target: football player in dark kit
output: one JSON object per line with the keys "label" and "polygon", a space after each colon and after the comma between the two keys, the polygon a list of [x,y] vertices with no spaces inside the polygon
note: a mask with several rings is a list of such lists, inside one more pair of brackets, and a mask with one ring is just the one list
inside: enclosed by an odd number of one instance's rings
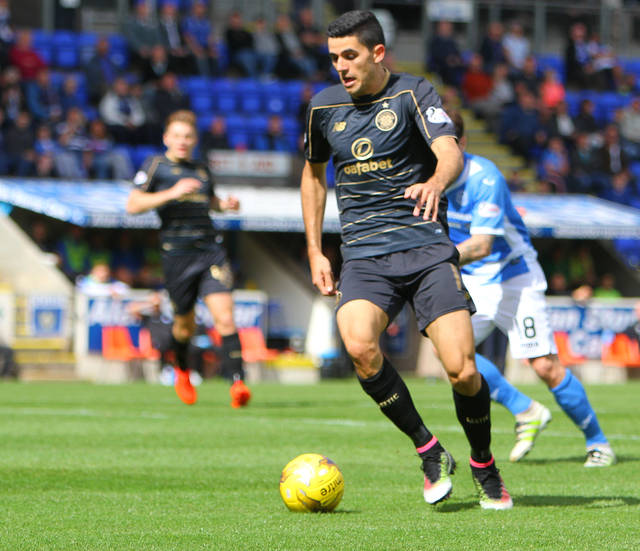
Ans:
{"label": "football player in dark kit", "polygon": [[175,355],[176,393],[185,404],[194,404],[198,396],[190,381],[187,362],[189,342],[195,331],[194,306],[198,296],[202,297],[214,320],[215,326],[222,338],[223,370],[234,379],[230,392],[232,408],[246,405],[251,395],[243,381],[244,375],[240,342],[233,318],[232,275],[225,251],[220,243],[209,216],[210,209],[218,211],[237,210],[240,204],[236,198],[221,199],[215,195],[212,175],[205,164],[192,159],[192,155],[197,142],[196,117],[192,111],[181,110],[173,113],[167,118],[163,140],[167,149],[165,154],[149,158],[134,178],[134,185],[127,202],[127,212],[136,214],[156,208],[161,220],[160,238],[166,286],[174,308],[173,345]]}
{"label": "football player in dark kit", "polygon": [[[424,476],[424,499],[432,505],[450,497],[455,461],[435,436],[426,428],[401,377],[380,350],[379,337],[407,300],[414,309],[420,330],[430,337],[439,354],[452,385],[456,412],[471,447],[470,469],[484,509],[507,509],[513,506],[490,450],[490,398],[487,384],[476,369],[470,315],[475,309],[460,277],[457,252],[447,235],[445,188],[455,180],[463,165],[453,126],[431,84],[422,78],[404,74],[390,74],[382,63],[385,54],[384,37],[379,22],[370,11],[348,11],[328,26],[328,53],[342,83],[325,89],[313,97],[308,110],[305,140],[305,163],[300,184],[309,260],[313,282],[324,295],[337,295],[337,325],[362,387],[379,406],[382,412],[402,431],[411,438],[422,461]],[[322,227],[326,196],[325,165],[332,156],[336,174],[336,192],[341,223],[343,266],[337,287],[328,258],[322,252]]]}

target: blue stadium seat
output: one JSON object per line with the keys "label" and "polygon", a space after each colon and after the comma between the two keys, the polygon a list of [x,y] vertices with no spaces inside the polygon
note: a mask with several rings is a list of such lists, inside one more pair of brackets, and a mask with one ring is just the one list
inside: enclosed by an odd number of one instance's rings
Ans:
{"label": "blue stadium seat", "polygon": [[51,65],[53,58],[53,54],[52,35],[47,32],[39,30],[32,30],[32,45],[35,51],[40,55],[47,65]]}
{"label": "blue stadium seat", "polygon": [[126,149],[130,152],[129,153],[132,161],[136,170],[137,170],[148,157],[161,153],[161,150],[155,146],[149,145],[139,145],[137,146]]}
{"label": "blue stadium seat", "polygon": [[120,69],[125,69],[128,67],[129,59],[128,45],[123,37],[117,34],[110,34],[108,38],[110,46],[110,57],[113,63]]}
{"label": "blue stadium seat", "polygon": [[559,78],[563,82],[565,82],[566,76],[564,64],[564,60],[559,56],[551,54],[541,54],[536,57],[538,65],[538,70],[541,75],[545,70],[550,68],[555,70]]}
{"label": "blue stadium seat", "polygon": [[80,65],[79,51],[77,47],[57,46],[54,52],[53,64],[58,67],[64,69],[74,69]]}
{"label": "blue stadium seat", "polygon": [[80,64],[85,65],[90,61],[94,54],[98,37],[96,33],[88,33],[79,33],[78,38],[79,60]]}
{"label": "blue stadium seat", "polygon": [[213,110],[213,96],[209,93],[195,93],[190,96],[191,107],[197,115],[205,115],[210,114]]}

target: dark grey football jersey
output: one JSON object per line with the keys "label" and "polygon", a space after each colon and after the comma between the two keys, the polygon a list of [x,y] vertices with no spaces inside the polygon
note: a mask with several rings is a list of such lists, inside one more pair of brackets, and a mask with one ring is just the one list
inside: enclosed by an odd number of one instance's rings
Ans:
{"label": "dark grey football jersey", "polygon": [[448,241],[446,216],[447,204],[444,193],[440,200],[438,222],[427,221],[412,215],[416,202],[404,199],[404,192],[409,185],[426,181],[435,171],[436,159],[429,146],[438,137],[455,135],[454,126],[442,108],[441,100],[431,84],[423,78],[405,74],[392,74],[385,88],[375,96],[352,98],[341,85],[331,86],[314,96],[308,109],[305,133],[305,156],[310,163],[327,162],[332,156],[335,169],[336,193],[342,229],[342,251],[344,259],[372,257],[437,242]]}
{"label": "dark grey football jersey", "polygon": [[218,246],[216,242],[216,233],[209,215],[211,199],[214,195],[213,178],[207,166],[197,161],[187,161],[175,162],[170,160],[164,155],[157,155],[147,159],[134,178],[134,185],[143,192],[159,192],[170,188],[181,178],[194,178],[202,182],[199,190],[183,197],[179,200],[172,201],[156,209],[161,220],[160,238],[162,250],[166,253],[214,249]]}

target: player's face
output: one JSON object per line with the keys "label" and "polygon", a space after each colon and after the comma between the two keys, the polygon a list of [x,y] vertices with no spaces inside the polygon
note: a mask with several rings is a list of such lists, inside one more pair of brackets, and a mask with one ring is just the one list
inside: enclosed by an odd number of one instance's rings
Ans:
{"label": "player's face", "polygon": [[164,144],[167,148],[166,154],[169,159],[177,161],[182,160],[187,160],[191,159],[193,151],[197,143],[197,134],[195,129],[190,124],[179,121],[173,121],[167,128],[163,137]]}
{"label": "player's face", "polygon": [[359,41],[356,36],[344,36],[346,37],[328,38],[328,48],[331,61],[338,74],[343,85],[348,93],[353,97],[357,97],[378,92],[381,83],[381,75],[384,75],[384,71],[380,63],[384,57],[385,47],[381,44],[377,45],[371,50]]}

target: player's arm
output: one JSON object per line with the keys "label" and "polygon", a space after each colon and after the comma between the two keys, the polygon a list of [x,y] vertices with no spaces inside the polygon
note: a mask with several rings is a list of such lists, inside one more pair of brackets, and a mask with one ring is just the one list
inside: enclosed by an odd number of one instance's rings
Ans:
{"label": "player's arm", "polygon": [[463,265],[482,259],[491,253],[495,236],[488,234],[473,234],[470,238],[461,242],[456,246],[460,255],[459,264]]}
{"label": "player's arm", "polygon": [[217,212],[234,211],[238,211],[240,207],[239,199],[234,196],[230,196],[225,199],[220,198],[214,195],[211,200],[210,207],[213,210]]}
{"label": "player's arm", "polygon": [[195,192],[201,187],[201,182],[193,178],[184,178],[179,180],[169,189],[152,192],[144,191],[138,188],[132,189],[127,200],[126,209],[127,213],[132,214],[139,214],[162,206],[171,201],[179,199],[185,195]]}
{"label": "player's arm", "polygon": [[413,212],[413,216],[419,216],[424,207],[423,220],[437,221],[439,199],[446,188],[453,183],[462,170],[464,161],[456,140],[450,136],[441,136],[433,141],[430,147],[437,160],[436,168],[433,175],[425,182],[412,185],[405,190],[404,197],[417,201]]}
{"label": "player's arm", "polygon": [[330,261],[322,252],[322,231],[327,192],[326,179],[326,163],[312,163],[307,160],[302,171],[301,182],[301,196],[303,217],[307,244],[307,249],[313,284],[325,295],[334,295],[336,291]]}

